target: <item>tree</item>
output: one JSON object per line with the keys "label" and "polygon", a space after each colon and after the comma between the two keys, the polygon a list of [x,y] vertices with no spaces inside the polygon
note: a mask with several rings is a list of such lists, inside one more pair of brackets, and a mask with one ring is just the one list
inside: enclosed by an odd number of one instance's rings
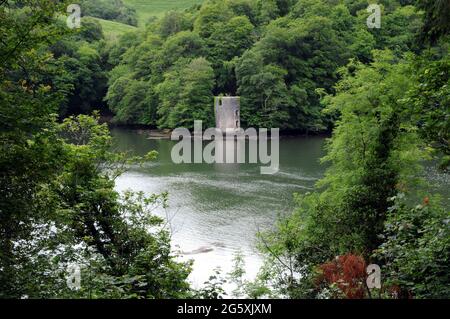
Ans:
{"label": "tree", "polygon": [[69,57],[65,56],[61,58],[65,68],[69,73],[71,79],[69,81],[73,86],[73,90],[68,98],[67,105],[63,107],[59,114],[63,117],[69,115],[82,113],[87,114],[96,109],[101,109],[103,102],[103,98],[106,93],[107,80],[98,51],[86,44],[79,44],[79,48],[74,52],[74,57]]}
{"label": "tree", "polygon": [[83,0],[80,4],[82,8],[82,12],[84,16],[88,16],[100,18],[107,20],[115,21],[134,26],[137,26],[138,23],[136,15],[136,10],[125,5],[122,0],[116,0],[112,1],[104,0]]}
{"label": "tree", "polygon": [[450,31],[450,3],[445,0],[417,0],[417,7],[425,11],[425,15],[424,24],[421,35],[421,40],[426,42],[427,41],[433,44],[434,43],[443,36],[448,35]]}
{"label": "tree", "polygon": [[[58,41],[63,34],[56,23],[58,14],[65,7],[53,1],[24,1],[21,10],[2,1],[0,8],[1,33],[8,42],[1,43],[0,106],[0,298],[61,298],[65,297],[166,298],[188,297],[191,292],[187,280],[190,270],[190,264],[176,262],[170,248],[170,237],[161,220],[150,213],[156,205],[166,205],[167,193],[146,198],[141,194],[127,194],[120,196],[114,189],[114,180],[123,171],[125,166],[154,158],[154,152],[143,158],[131,158],[126,154],[111,153],[112,141],[106,125],[98,125],[98,117],[81,116],[67,119],[60,125],[57,121],[57,110],[69,91],[70,85],[59,79],[68,77],[62,65],[49,50],[49,45]],[[79,292],[70,291],[66,284],[66,266],[77,261],[82,265],[83,276],[94,276]],[[82,57],[88,59],[96,54],[81,46]]]}
{"label": "tree", "polygon": [[204,58],[198,58],[189,62],[186,60],[180,60],[174,69],[164,75],[165,80],[157,87],[157,91],[161,100],[161,107],[158,111],[160,116],[159,127],[181,127],[192,128],[195,120],[200,120],[204,122],[205,127],[212,127],[213,123],[212,100],[212,92],[214,85],[214,73],[210,63]]}
{"label": "tree", "polygon": [[[179,60],[205,57],[212,65],[216,82],[213,91],[213,95],[228,94],[233,95],[242,94],[242,125],[264,126],[275,125],[283,129],[293,129],[305,132],[318,132],[332,129],[334,119],[332,115],[321,115],[320,97],[325,93],[331,94],[338,77],[337,69],[347,64],[349,59],[356,58],[365,63],[373,61],[371,50],[389,48],[400,58],[405,50],[419,50],[414,41],[415,34],[421,25],[420,15],[409,1],[386,0],[382,1],[386,25],[380,30],[369,30],[366,26],[367,2],[356,0],[341,1],[309,0],[294,1],[286,0],[260,1],[253,2],[246,0],[208,0],[201,5],[184,12],[170,12],[161,19],[153,21],[139,36],[139,41],[127,42],[130,47],[125,54],[125,47],[113,53],[114,60],[129,68],[128,78],[148,82],[150,97],[142,106],[152,103],[152,118],[137,122],[153,125],[157,122],[168,123],[164,117],[168,110],[160,110],[156,89],[164,81],[163,74],[174,73]],[[110,105],[111,109],[118,110],[117,105]],[[274,81],[275,87],[270,87],[269,81]],[[254,83],[262,86],[255,89]],[[147,109],[140,114],[148,114]]]}
{"label": "tree", "polygon": [[209,38],[215,28],[215,26],[226,22],[233,17],[233,13],[224,1],[210,0],[202,5],[198,14],[194,22],[194,31],[199,34],[203,38]]}
{"label": "tree", "polygon": [[110,94],[107,96],[107,100],[112,102],[115,97],[114,94],[117,94],[117,90],[123,89],[122,93],[119,90],[119,102],[111,110],[115,112],[115,116],[114,120],[120,123],[129,124],[147,124],[151,121],[153,113],[151,108],[152,104],[149,101],[151,94],[150,88],[147,82],[131,79],[124,77],[115,82],[114,87],[110,90]]}
{"label": "tree", "polygon": [[163,67],[165,71],[171,67],[174,64],[181,58],[195,58],[200,56],[205,55],[205,44],[203,39],[196,33],[188,31],[183,31],[169,38],[163,45],[161,49],[161,58],[163,62],[162,68]]}
{"label": "tree", "polygon": [[357,63],[352,63],[341,71],[342,80],[336,85],[336,94],[325,98],[324,102],[327,106],[327,111],[338,111],[340,116],[327,149],[327,154],[324,160],[330,164],[325,176],[318,184],[318,189],[315,193],[297,197],[298,209],[290,216],[279,222],[279,231],[268,236],[268,252],[275,252],[280,260],[294,258],[292,272],[300,274],[299,279],[292,275],[285,287],[291,296],[313,297],[319,293],[314,286],[315,271],[316,267],[336,257],[350,253],[360,255],[369,262],[378,262],[371,259],[373,250],[377,249],[382,242],[379,235],[383,232],[391,197],[395,196],[400,189],[406,189],[414,180],[414,174],[418,169],[418,160],[423,157],[417,146],[420,142],[414,128],[414,123],[409,122],[409,116],[402,116],[407,108],[400,98],[411,86],[409,74],[412,66],[406,62],[394,64],[395,58],[391,52],[374,52],[375,61],[367,66]]}
{"label": "tree", "polygon": [[[84,18],[80,29],[75,29],[62,39],[51,45],[50,50],[57,61],[67,72],[62,73],[54,78],[52,81],[63,84],[70,85],[70,89],[65,96],[64,101],[60,104],[59,113],[61,118],[70,115],[83,113],[87,114],[91,112],[95,109],[100,110],[104,109],[103,99],[106,93],[107,87],[107,79],[106,72],[109,66],[104,55],[102,55],[101,49],[103,37],[103,32],[100,23],[94,19]],[[66,29],[65,24],[56,20],[57,25],[62,29]]]}
{"label": "tree", "polygon": [[190,18],[187,14],[175,11],[168,11],[157,25],[158,32],[161,36],[161,37],[165,39],[182,31],[188,31],[192,29],[193,23]]}
{"label": "tree", "polygon": [[246,126],[279,127],[285,125],[288,116],[289,101],[288,90],[284,81],[287,71],[275,65],[264,65],[262,57],[256,53],[249,51],[243,55],[236,69],[239,89],[238,93],[241,97],[241,111],[242,121]]}
{"label": "tree", "polygon": [[102,27],[99,21],[91,18],[85,17],[87,18],[83,18],[80,28],[79,32],[73,38],[80,41],[84,41],[91,42],[98,41],[104,38]]}
{"label": "tree", "polygon": [[416,66],[417,71],[414,76],[417,84],[414,86],[406,97],[406,99],[413,109],[411,115],[415,121],[419,123],[419,131],[422,137],[431,147],[435,149],[441,163],[441,167],[446,169],[450,164],[450,121],[448,120],[450,115],[450,60],[448,56],[436,60],[431,57],[426,57],[418,58]]}
{"label": "tree", "polygon": [[407,51],[419,52],[419,47],[416,40],[417,35],[421,29],[423,22],[420,14],[419,14],[414,6],[402,6],[404,7],[399,7],[392,12],[386,14],[383,20],[383,27],[380,29],[372,29],[372,33],[377,41],[376,49],[389,49],[395,52],[401,58]]}
{"label": "tree", "polygon": [[376,256],[383,261],[383,269],[385,284],[394,298],[426,298],[447,299],[450,295],[450,290],[448,286],[449,279],[449,267],[450,237],[448,223],[448,211],[440,205],[437,199],[425,197],[422,203],[412,208],[406,201],[404,194],[400,194],[392,199],[392,205],[389,210],[384,236],[384,242],[375,252]]}
{"label": "tree", "polygon": [[[292,128],[301,129],[305,131],[322,129],[319,99],[316,89],[321,88],[330,91],[337,75],[335,70],[344,60],[344,43],[338,39],[329,18],[315,17],[306,19],[284,20],[269,25],[266,29],[265,36],[241,57],[236,68],[236,73],[238,81],[238,94],[242,95],[243,122],[255,125],[276,125],[282,128]],[[246,117],[260,112],[266,114],[253,119]],[[265,117],[278,117],[278,120],[266,122]],[[256,81],[265,81],[264,85]]]}
{"label": "tree", "polygon": [[208,51],[208,57],[210,61],[213,61],[213,65],[217,79],[217,83],[216,94],[222,94],[227,93],[232,94],[236,94],[236,81],[233,67],[229,67],[232,60],[241,56],[253,43],[253,35],[254,27],[246,16],[239,16],[231,18],[227,23],[215,25],[215,29],[210,37],[207,41]]}
{"label": "tree", "polygon": [[33,236],[33,226],[45,217],[45,212],[38,210],[39,202],[35,197],[42,184],[47,182],[54,176],[54,172],[61,166],[64,159],[63,152],[54,135],[55,114],[67,86],[55,86],[51,79],[62,70],[56,67],[55,60],[42,44],[46,41],[53,42],[65,31],[58,29],[56,24],[52,24],[55,15],[62,7],[52,1],[24,1],[25,7],[21,10],[16,10],[9,1],[3,1],[0,6],[0,33],[2,40],[0,44],[0,149],[0,283],[0,297],[18,298],[22,296],[26,280],[25,274],[32,257],[26,249],[16,249],[14,243],[31,240]]}
{"label": "tree", "polygon": [[280,17],[280,12],[276,0],[270,0],[266,1],[260,0],[257,3],[257,9],[258,15],[257,20],[258,18],[258,23],[263,25],[268,24],[271,20],[275,20],[276,18]]}
{"label": "tree", "polygon": [[[55,236],[62,252],[57,260],[64,265],[70,262],[79,262],[83,267],[83,275],[96,278],[93,286],[89,283],[75,296],[85,298],[89,295],[98,298],[110,297],[157,298],[177,298],[189,296],[190,290],[186,280],[191,268],[188,263],[176,263],[171,253],[170,238],[168,231],[163,227],[163,220],[151,214],[157,206],[167,206],[167,194],[145,196],[141,193],[126,193],[120,196],[114,189],[114,179],[124,171],[125,165],[137,164],[144,159],[124,154],[111,153],[112,141],[106,124],[98,125],[98,118],[81,115],[76,118],[66,118],[59,128],[68,157],[68,161],[59,175],[53,182],[45,195],[51,198],[58,198],[60,204],[53,208],[57,218]],[[81,248],[70,253],[64,250],[65,246]],[[155,159],[156,153],[151,151],[144,160]],[[60,293],[66,293],[63,288]]]}

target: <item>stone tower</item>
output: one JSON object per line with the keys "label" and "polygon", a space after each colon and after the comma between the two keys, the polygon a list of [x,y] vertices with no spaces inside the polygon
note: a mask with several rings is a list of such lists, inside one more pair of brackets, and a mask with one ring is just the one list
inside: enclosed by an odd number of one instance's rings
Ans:
{"label": "stone tower", "polygon": [[225,96],[223,97],[215,97],[215,108],[216,124],[216,128],[220,129],[224,132],[228,129],[240,129],[240,97],[233,97]]}

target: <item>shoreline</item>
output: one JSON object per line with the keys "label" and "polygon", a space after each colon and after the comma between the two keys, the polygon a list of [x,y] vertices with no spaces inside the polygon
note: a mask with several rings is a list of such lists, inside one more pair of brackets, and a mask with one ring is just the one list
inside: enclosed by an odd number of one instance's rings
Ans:
{"label": "shoreline", "polygon": [[[112,124],[107,122],[109,129],[115,129],[131,131],[137,132],[138,134],[147,135],[149,139],[157,139],[170,140],[173,129],[160,129],[154,128],[150,126],[138,125],[120,125]],[[327,138],[331,137],[331,132],[326,131],[324,132],[306,132],[298,130],[279,130],[280,138],[310,137],[318,137]],[[203,134],[205,131],[203,129]]]}

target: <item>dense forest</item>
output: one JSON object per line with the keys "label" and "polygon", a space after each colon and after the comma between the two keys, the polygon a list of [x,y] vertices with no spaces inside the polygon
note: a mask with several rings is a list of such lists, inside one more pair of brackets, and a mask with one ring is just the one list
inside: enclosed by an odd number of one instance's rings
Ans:
{"label": "dense forest", "polygon": [[[271,231],[259,233],[260,248],[267,260],[255,281],[245,281],[238,257],[232,280],[237,282],[242,297],[317,298],[450,298],[450,209],[439,196],[431,193],[419,174],[425,160],[433,160],[446,175],[450,164],[450,58],[449,54],[450,4],[447,0],[378,0],[382,10],[382,28],[367,28],[368,0],[208,0],[185,10],[171,11],[140,24],[135,9],[125,1],[81,1],[83,17],[79,30],[66,27],[67,2],[46,0],[2,1],[0,8],[0,298],[219,298],[224,293],[219,281],[211,281],[199,290],[191,288],[188,281],[192,263],[176,261],[165,221],[151,214],[156,206],[166,206],[168,194],[118,193],[114,188],[116,178],[130,166],[156,159],[154,151],[141,158],[111,151],[112,141],[107,124],[99,124],[100,117],[112,115],[112,123],[163,128],[192,127],[195,119],[214,126],[213,96],[238,94],[241,98],[241,120],[244,127],[272,127],[309,133],[332,132],[323,161],[329,165],[325,177],[319,181],[314,192],[296,196],[297,209],[281,218]],[[369,291],[365,285],[367,264],[379,264],[383,270],[383,288]],[[67,286],[66,269],[73,264],[83,264],[82,275],[89,284],[76,291]],[[140,27],[118,37],[106,37],[99,18]]]}
{"label": "dense forest", "polygon": [[[373,60],[372,50],[389,49],[399,58],[406,52],[419,52],[420,48],[415,39],[422,25],[422,16],[412,5],[414,1],[383,1],[383,29],[370,29],[366,27],[367,1],[253,1],[231,0],[227,1],[210,1],[183,12],[171,11],[160,19],[150,19],[144,29],[123,35],[118,41],[111,43],[103,39],[100,25],[94,20],[85,20],[81,31],[71,39],[67,39],[52,50],[57,57],[62,56],[73,78],[65,80],[73,85],[73,95],[61,112],[65,114],[76,114],[100,107],[106,107],[114,113],[114,122],[124,124],[141,124],[166,128],[192,125],[194,117],[212,125],[211,102],[216,95],[240,95],[242,100],[242,122],[244,126],[281,128],[316,132],[330,129],[333,122],[332,115],[323,115],[320,100],[324,94],[334,94],[334,86],[339,77],[339,69],[353,59],[366,63]],[[135,20],[132,10],[121,10],[116,2],[116,7],[106,6],[105,0],[89,4],[83,12],[87,15],[120,21],[120,11],[128,12],[130,20]]]}
{"label": "dense forest", "polygon": [[383,14],[384,27],[379,31],[366,28],[367,10],[367,1],[285,1],[209,1],[200,7],[183,13],[170,12],[160,20],[149,24],[145,32],[126,43],[131,47],[122,55],[109,80],[109,88],[106,99],[118,122],[156,125],[162,128],[173,128],[192,124],[194,117],[211,124],[212,116],[210,111],[211,97],[215,95],[240,95],[242,100],[242,122],[244,126],[265,127],[276,127],[309,131],[321,131],[330,127],[331,119],[321,113],[320,97],[324,93],[333,93],[333,87],[338,77],[338,69],[347,64],[351,58],[368,63],[372,58],[372,49],[391,49],[395,55],[400,56],[405,52],[418,50],[414,37],[421,25],[421,16],[412,5],[401,6],[397,1],[386,1]]}

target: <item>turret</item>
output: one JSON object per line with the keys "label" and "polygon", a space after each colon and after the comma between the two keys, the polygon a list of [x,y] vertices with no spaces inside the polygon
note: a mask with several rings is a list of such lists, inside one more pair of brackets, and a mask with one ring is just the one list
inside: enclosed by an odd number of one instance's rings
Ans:
{"label": "turret", "polygon": [[224,132],[231,129],[240,129],[240,97],[221,96],[219,97],[215,97],[215,108],[216,124],[216,128],[220,129]]}

